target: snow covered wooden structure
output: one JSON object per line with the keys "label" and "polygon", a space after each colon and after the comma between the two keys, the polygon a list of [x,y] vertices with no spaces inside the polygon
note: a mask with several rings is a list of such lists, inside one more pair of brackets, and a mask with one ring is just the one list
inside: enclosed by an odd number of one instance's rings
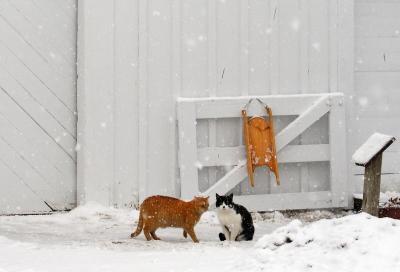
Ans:
{"label": "snow covered wooden structure", "polygon": [[[351,155],[367,135],[377,131],[396,136],[400,135],[398,102],[400,83],[398,49],[400,2],[391,0],[219,0],[114,0],[34,0],[0,1],[0,26],[3,34],[0,38],[0,75],[0,185],[0,213],[26,213],[68,209],[86,201],[94,201],[119,207],[134,206],[147,196],[153,194],[180,195],[195,183],[201,193],[207,191],[234,168],[241,155],[242,134],[239,119],[234,111],[243,105],[233,103],[229,115],[218,118],[196,112],[196,142],[197,158],[204,159],[210,154],[215,165],[207,166],[196,162],[198,181],[182,181],[179,136],[180,118],[178,110],[185,100],[192,99],[197,106],[204,99],[216,115],[228,109],[217,100],[283,96],[273,110],[282,113],[274,120],[279,133],[312,105],[310,97],[343,95],[343,106],[332,104],[329,111],[282,148],[281,186],[275,186],[270,178],[256,172],[256,187],[250,188],[240,181],[232,190],[243,199],[258,198],[270,203],[267,197],[305,198],[298,207],[349,206],[352,192],[361,192],[363,172],[350,163]],[[392,190],[400,188],[400,148],[396,142],[386,151],[383,165],[382,188]],[[329,144],[338,139],[342,142],[345,163],[337,162]],[[288,201],[270,208],[297,208]],[[338,111],[343,118],[331,119],[331,111]],[[321,204],[322,192],[333,202]],[[345,169],[331,168],[331,163],[347,165]],[[289,99],[302,101],[290,108]],[[308,157],[300,154],[302,149],[308,149]],[[338,191],[345,191],[345,195],[337,196]],[[310,96],[303,99],[295,97],[301,95]]]}
{"label": "snow covered wooden structure", "polygon": [[382,167],[382,162],[383,152],[396,140],[395,137],[378,133],[374,133],[353,155],[353,159],[356,165],[365,167],[364,181],[363,198],[362,210],[372,215],[377,216],[379,215],[379,205],[380,191]]}

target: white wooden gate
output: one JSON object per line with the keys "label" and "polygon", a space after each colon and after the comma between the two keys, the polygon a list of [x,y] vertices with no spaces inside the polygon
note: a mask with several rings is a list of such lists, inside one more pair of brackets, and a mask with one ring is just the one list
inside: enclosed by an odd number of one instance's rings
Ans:
{"label": "white wooden gate", "polygon": [[[322,191],[307,191],[303,190],[299,192],[270,194],[244,195],[235,197],[237,201],[246,205],[249,209],[261,211],[273,209],[295,209],[345,207],[348,203],[348,193],[346,172],[346,152],[344,98],[342,94],[332,93],[328,94],[261,96],[259,98],[273,109],[274,116],[296,116],[294,121],[277,133],[276,139],[279,164],[306,162],[315,162],[328,161],[330,165],[330,180],[329,189]],[[234,168],[205,191],[201,193],[211,196],[211,203],[215,202],[215,193],[224,194],[228,192],[247,177],[246,160],[244,146],[230,147],[215,147],[197,148],[196,122],[201,119],[239,118],[241,109],[251,97],[219,97],[217,98],[178,98],[179,140],[179,162],[181,185],[181,197],[190,198],[199,193],[198,170],[204,167],[234,165]],[[324,116],[329,115],[329,144],[302,145],[290,144],[308,128]],[[289,180],[281,179],[281,183],[292,182]],[[261,111],[253,114],[263,115]],[[237,133],[234,131],[226,133]]]}
{"label": "white wooden gate", "polygon": [[0,171],[0,214],[48,212],[46,211],[68,209],[76,205],[76,157],[75,153],[76,135],[76,0],[55,1],[51,0],[0,0]]}

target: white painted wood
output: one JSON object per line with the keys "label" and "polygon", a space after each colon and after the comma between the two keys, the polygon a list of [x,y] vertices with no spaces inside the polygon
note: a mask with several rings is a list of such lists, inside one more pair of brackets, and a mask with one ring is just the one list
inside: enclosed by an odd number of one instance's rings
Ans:
{"label": "white painted wood", "polygon": [[76,206],[76,40],[76,8],[70,0],[71,7],[69,13],[64,16],[62,25],[57,15],[63,8],[45,0],[29,1],[0,1],[0,30],[2,34],[0,38],[0,160],[1,167],[0,176],[2,189],[0,191],[0,214],[16,214],[37,213],[70,209]]}
{"label": "white painted wood", "polygon": [[148,175],[147,171],[148,163],[147,165],[148,142],[147,138],[148,132],[147,126],[148,104],[148,71],[148,48],[147,50],[148,42],[148,35],[147,31],[148,27],[148,1],[144,0],[138,0],[139,19],[138,17],[139,24],[138,27],[139,43],[138,66],[139,64],[138,73],[138,98],[139,102],[138,106],[139,112],[138,128],[139,132],[139,137],[138,142],[139,146],[138,167],[138,177],[137,175],[139,186],[139,202],[143,201],[147,195],[147,181]]}
{"label": "white painted wood", "polygon": [[[217,95],[217,80],[216,76],[217,68],[217,57],[216,53],[217,43],[216,37],[217,27],[217,6],[215,1],[209,0],[208,3],[208,53],[208,80],[209,96],[214,97]],[[215,119],[210,119],[212,120],[208,120],[208,143],[210,147],[215,147],[217,140],[217,125]],[[214,167],[208,169],[208,186],[217,181],[217,169]]]}
{"label": "white painted wood", "polygon": [[81,148],[78,154],[77,174],[78,186],[78,203],[82,204],[88,201],[96,201],[105,205],[112,205],[114,174],[114,143],[115,139],[114,132],[114,44],[113,36],[114,22],[113,14],[114,6],[113,2],[88,0],[90,1],[79,1],[78,14],[78,103],[78,142]]}
{"label": "white painted wood", "polygon": [[[63,72],[59,68],[49,64],[48,58],[56,58],[58,53],[55,48],[45,50],[45,54],[42,50],[37,49],[43,42],[39,40],[32,44],[30,40],[26,40],[26,37],[20,35],[17,31],[13,29],[13,25],[2,18],[0,20],[0,30],[2,34],[0,38],[1,42],[11,51],[39,78],[46,83],[48,87],[52,92],[57,94],[70,109],[74,110],[74,94],[71,94],[71,90],[74,85],[74,78],[72,74],[68,77],[63,77]],[[1,12],[8,15],[9,9],[4,9],[0,11]],[[71,73],[75,70],[70,70],[64,69],[66,73]],[[30,23],[29,22],[25,22],[24,26]],[[28,37],[33,37],[36,35],[31,35]]]}
{"label": "white painted wood", "polygon": [[[346,111],[351,111],[351,115],[346,118],[353,120],[352,125],[353,130],[352,135],[348,143],[350,155],[366,140],[368,136],[378,131],[386,134],[393,135],[398,138],[400,135],[399,124],[399,109],[398,105],[399,97],[399,62],[397,46],[400,37],[399,24],[400,1],[356,0],[354,4],[354,42],[355,48],[354,65],[355,69],[354,80],[353,109],[346,108]],[[382,172],[389,174],[383,176],[382,190],[398,190],[399,168],[398,159],[400,155],[399,143],[394,143],[383,159]],[[355,184],[354,188],[358,193],[362,193],[362,182],[359,182],[359,176],[353,176],[352,180]],[[359,168],[352,165],[349,170],[350,174],[361,174]]]}
{"label": "white painted wood", "polygon": [[270,81],[270,87],[269,94],[279,94],[279,78],[280,74],[278,69],[280,64],[280,48],[279,37],[280,33],[279,24],[281,10],[279,6],[280,0],[270,0],[269,16],[270,20],[270,24],[267,31],[271,37],[270,52],[270,62],[269,60],[270,66],[270,75],[269,73]]}
{"label": "white painted wood", "polygon": [[[80,92],[80,139],[99,139],[104,145],[80,143],[82,154],[80,162],[90,163],[88,154],[99,154],[91,169],[101,169],[100,186],[104,193],[95,196],[105,200],[106,204],[129,205],[150,194],[161,193],[179,196],[179,177],[176,159],[177,145],[175,99],[178,95],[188,97],[255,95],[339,92],[345,93],[345,114],[348,152],[346,159],[347,165],[351,154],[365,136],[379,129],[385,133],[399,136],[398,119],[399,58],[397,52],[400,4],[392,0],[266,1],[124,1],[118,2],[97,1],[92,10],[93,22],[81,18],[79,51],[80,76],[84,77],[85,73],[96,76],[79,80],[96,82],[88,92]],[[13,102],[3,94],[1,113],[4,119],[24,134],[24,138],[13,141],[13,145],[23,147],[26,140],[33,143],[32,149],[54,163],[48,167],[51,174],[53,165],[62,171],[61,176],[71,181],[74,168],[73,140],[63,141],[61,146],[54,139],[65,131],[75,135],[75,94],[69,90],[75,89],[75,49],[73,45],[76,29],[74,0],[42,0],[28,1],[16,0],[0,2],[0,30],[1,72],[4,85],[18,92],[16,96],[28,111],[16,110]],[[239,146],[241,141],[238,110],[245,99],[239,97],[227,102],[198,101],[196,105],[196,116],[202,120],[233,117],[237,119],[214,121],[216,136],[211,144],[217,148]],[[317,184],[315,179],[323,178],[327,168],[326,162],[311,162],[300,171],[296,164],[286,166],[281,170],[292,182],[290,186],[277,188],[264,184],[251,191],[244,181],[241,185],[241,193],[276,193],[327,187],[326,181]],[[291,119],[283,114],[300,115],[315,99],[308,96],[300,106],[295,99],[265,101],[274,109],[278,131]],[[315,144],[319,135],[326,137],[328,117],[323,117],[294,140],[294,144]],[[383,164],[384,172],[398,173],[399,144],[395,144]],[[97,178],[100,174],[93,170],[85,176],[94,184],[85,189],[97,190]],[[200,124],[198,139],[207,139],[208,127]],[[107,133],[97,137],[98,127],[107,118]],[[229,169],[218,168],[212,176],[220,177]],[[299,178],[309,176],[308,189],[303,189],[307,184]],[[350,166],[348,178],[358,171]],[[27,113],[44,123],[36,124]],[[85,102],[99,105],[91,108],[84,106]],[[80,14],[87,12],[82,0]],[[212,106],[221,102],[220,109]],[[235,130],[234,136],[225,131]],[[204,180],[213,184],[212,177]],[[41,172],[46,170],[35,164]],[[68,156],[63,149],[71,150]],[[95,35],[103,29],[103,35]],[[85,187],[80,182],[81,192]],[[42,105],[46,112],[40,112]]]}
{"label": "white painted wood", "polygon": [[137,52],[139,46],[137,37],[138,17],[137,9],[138,7],[138,1],[126,0],[120,0],[115,2],[115,14],[119,14],[114,19],[114,44],[115,48],[114,59],[115,70],[114,77],[115,94],[114,107],[114,134],[115,139],[114,162],[115,174],[113,196],[112,202],[119,207],[131,207],[138,204],[139,198],[139,184],[137,180],[138,166],[139,157],[138,152],[139,148],[138,143],[138,129],[139,111],[137,106],[139,98],[136,91],[138,84],[138,56]]}
{"label": "white painted wood", "polygon": [[[290,163],[305,162],[330,161],[330,149],[328,144],[321,144],[319,145],[290,145],[286,146],[278,153],[279,163]],[[204,167],[236,165],[238,161],[246,160],[245,149],[243,145],[239,147],[215,147],[199,148],[197,152],[198,163]]]}
{"label": "white painted wood", "polygon": [[265,195],[257,195],[235,196],[234,201],[243,205],[250,210],[255,211],[265,210],[265,207],[269,207],[267,211],[280,210],[285,210],[308,209],[310,207],[329,208],[333,206],[332,196],[331,192],[310,192],[306,193],[302,192],[302,193],[271,194]]}
{"label": "white painted wood", "polygon": [[[272,108],[274,116],[289,115],[299,115],[314,104],[316,99],[320,98],[322,94],[307,94],[299,95],[295,94],[290,96],[284,95],[262,96],[249,96],[245,97],[241,96],[206,98],[195,98],[197,99],[179,97],[178,102],[189,102],[193,101],[196,105],[196,117],[199,119],[222,118],[237,117],[241,117],[241,112],[237,110],[240,109],[247,103],[250,98],[258,98]],[[250,113],[258,115],[265,115],[265,110],[261,107],[254,107]],[[329,95],[335,95],[334,93]]]}
{"label": "white painted wood", "polygon": [[241,74],[240,83],[241,95],[248,95],[249,89],[249,44],[249,0],[241,0],[240,3],[240,10],[239,8],[240,16],[240,61],[241,67],[240,76]]}
{"label": "white painted wood", "polygon": [[51,210],[42,200],[42,199],[33,192],[23,181],[16,172],[6,166],[2,160],[0,160],[0,170],[2,177],[0,180],[0,185],[2,189],[2,196],[0,200],[1,206],[2,207],[1,212],[3,214],[10,214],[33,213],[37,213],[50,212]]}
{"label": "white painted wood", "polygon": [[210,196],[209,202],[211,206],[212,205],[216,202],[215,197],[214,197],[216,193],[223,195],[230,191],[230,190],[246,177],[247,177],[246,161],[244,160],[245,161],[240,161],[236,166],[223,177],[219,180],[203,193],[205,195]]}
{"label": "white painted wood", "polygon": [[[19,156],[31,166],[32,170],[36,172],[53,187],[57,194],[64,194],[64,196],[58,199],[57,207],[58,206],[66,205],[68,207],[73,207],[76,202],[76,184],[70,181],[75,179],[74,168],[66,169],[66,167],[57,166],[54,161],[48,158],[49,154],[37,146],[34,142],[27,139],[25,135],[0,114],[0,125],[2,129],[1,139],[8,145],[15,156]],[[33,188],[38,189],[34,186],[39,184],[34,184]],[[69,199],[66,201],[60,201],[65,199]]]}
{"label": "white painted wood", "polygon": [[[0,68],[2,71],[4,83],[9,85],[13,83],[18,86],[13,88],[14,89],[18,88],[29,94],[31,99],[35,100],[35,104],[39,105],[38,109],[44,111],[48,112],[48,114],[52,115],[51,119],[55,119],[59,124],[59,126],[62,126],[66,133],[72,134],[75,138],[76,132],[76,117],[74,114],[74,108],[69,108],[64,102],[64,101],[48,88],[46,86],[44,82],[40,79],[25,66],[24,62],[20,61],[10,50],[1,44],[0,45],[0,49],[2,53],[2,58],[0,62]],[[45,63],[41,64],[45,66]],[[11,81],[13,82],[6,82]]]}
{"label": "white painted wood", "polygon": [[[61,74],[64,73],[74,78],[74,67],[73,69],[74,61],[70,56],[67,58],[63,56],[68,55],[68,50],[66,50],[65,46],[70,46],[74,43],[68,42],[62,47],[54,43],[50,38],[52,34],[48,35],[42,35],[40,28],[33,25],[26,17],[24,13],[21,13],[16,9],[7,1],[2,1],[0,4],[0,11],[2,14],[4,21],[17,33],[19,37],[27,42],[31,46],[32,46],[39,55],[48,62],[52,68]],[[69,18],[65,19],[72,22],[75,18],[75,16]],[[75,25],[73,25],[69,31],[75,31]],[[54,79],[47,79],[48,83],[53,82]],[[70,36],[75,42],[74,35]],[[60,9],[55,6],[55,10]]]}
{"label": "white painted wood", "polygon": [[[181,192],[181,198],[190,198],[199,193],[198,182],[198,168],[201,167],[198,162],[197,157],[196,125],[196,121],[195,108],[193,103],[182,103],[178,109],[178,116],[179,136],[179,148],[180,152],[179,163],[180,170]],[[183,153],[186,157],[182,158]]]}
{"label": "white painted wood", "polygon": [[[173,97],[178,97],[182,90],[181,82],[182,80],[182,70],[181,63],[182,59],[181,54],[182,47],[181,46],[182,24],[182,2],[179,0],[174,0],[172,7],[172,31],[171,35],[172,43],[172,89]],[[180,195],[180,187],[179,180],[177,177],[179,166],[177,162],[178,160],[178,152],[173,151],[178,149],[178,146],[177,138],[178,136],[176,119],[177,121],[177,114],[175,108],[170,116],[168,121],[173,124],[170,128],[170,132],[171,138],[168,145],[169,145],[171,150],[169,158],[171,165],[172,172],[170,170],[169,178],[173,184],[173,190],[176,194]]]}
{"label": "white painted wood", "polygon": [[[41,104],[37,100],[29,87],[25,88],[20,86],[17,81],[8,74],[5,70],[0,67],[0,77],[1,91],[15,103],[15,107],[19,107],[31,118],[36,122],[40,124],[40,128],[44,130],[46,134],[48,134],[71,158],[75,159],[75,146],[76,142],[75,137],[75,128],[71,131],[67,130],[54,115]],[[69,118],[73,119],[73,115],[70,111]]]}
{"label": "white painted wood", "polygon": [[331,181],[330,185],[332,191],[333,205],[342,207],[347,205],[349,200],[348,195],[348,185],[346,182],[348,173],[346,159],[347,155],[346,144],[346,121],[344,107],[344,98],[336,97],[331,99],[332,106],[329,115],[330,128],[329,129],[329,139],[331,151],[330,169],[331,173]]}
{"label": "white painted wood", "polygon": [[[171,81],[172,75],[171,70],[172,58],[171,53],[172,47],[171,32],[172,26],[171,1],[156,0],[158,1],[148,1],[148,28],[146,29],[148,37],[147,86],[147,115],[142,116],[147,125],[147,136],[148,143],[147,160],[148,168],[145,170],[147,174],[146,184],[149,195],[153,194],[174,195],[174,191],[176,180],[171,178],[175,172],[175,164],[172,160],[176,151],[171,143],[175,141],[176,134],[171,128],[176,109],[174,103],[175,99],[171,87]],[[166,173],[161,178],[159,172]],[[157,170],[151,169],[156,166]],[[163,141],[159,140],[163,137]]]}
{"label": "white painted wood", "polygon": [[[2,91],[0,91],[0,115],[17,129],[21,135],[23,135],[31,145],[35,146],[45,154],[54,164],[61,171],[65,173],[69,173],[70,178],[74,176],[75,170],[75,160],[65,152],[60,145],[49,136],[37,123],[32,120],[30,116],[25,113],[23,109],[19,107],[15,107],[15,103]],[[69,182],[75,183],[74,178]]]}
{"label": "white painted wood", "polygon": [[[42,202],[47,202],[49,206],[56,210],[63,210],[65,206],[71,208],[71,203],[74,197],[63,192],[62,188],[58,187],[58,184],[49,180],[44,177],[33,167],[30,164],[27,160],[7,143],[4,139],[0,138],[0,151],[2,155],[2,162],[10,169],[12,169],[29,188],[33,192],[40,197]],[[14,195],[14,197],[18,197],[18,195]]]}
{"label": "white painted wood", "polygon": [[[164,194],[181,196],[178,164],[176,156],[178,141],[182,140],[176,130],[176,118],[180,118],[176,111],[176,96],[187,97],[178,103],[189,103],[190,99],[204,97],[195,102],[195,115],[197,119],[196,148],[208,148],[228,150],[241,145],[240,109],[249,97],[239,97],[246,94],[264,97],[270,94],[291,94],[284,98],[268,97],[267,103],[273,108],[278,133],[313,104],[318,93],[341,91],[347,95],[352,93],[353,31],[348,29],[353,19],[352,1],[343,0],[317,1],[283,1],[279,0],[263,1],[161,1],[138,1],[136,9],[122,8],[123,4],[114,3],[113,8],[99,1],[97,7],[103,9],[106,21],[115,21],[114,29],[106,36],[111,37],[115,54],[100,60],[102,65],[90,69],[101,69],[105,66],[112,67],[112,75],[106,75],[108,84],[126,91],[123,99],[117,91],[113,93],[115,107],[136,108],[123,111],[113,108],[114,128],[120,128],[111,138],[115,148],[111,160],[115,168],[123,162],[137,170],[137,176],[131,171],[110,176],[110,203],[120,205],[128,202],[129,194],[125,194],[118,201],[114,201],[122,188],[133,188],[119,183],[120,177],[130,178],[138,189],[139,201],[152,194]],[[265,171],[260,170],[257,174],[259,181],[256,188],[249,188],[246,181],[231,189],[237,194],[249,194],[294,193],[329,190],[329,163],[322,160],[330,151],[314,157],[314,162],[281,164],[282,174],[289,182],[278,188],[273,185],[274,179],[265,175]],[[302,125],[298,122],[300,128],[290,137],[293,145],[328,145],[328,116],[321,113],[301,120],[308,120],[309,126]],[[203,166],[200,161],[196,170],[199,182],[189,188],[193,191],[203,191],[229,171],[231,167]],[[137,79],[137,85],[128,80],[115,79],[127,68],[122,60],[126,53],[130,59],[137,53],[137,68],[130,79]],[[124,138],[124,143],[137,153],[137,161],[131,156],[123,155],[121,142],[124,123],[132,137]],[[132,25],[134,34],[127,39],[125,46],[118,43]],[[86,47],[86,52],[96,52],[105,45],[93,43]],[[136,115],[131,122],[121,116],[128,112]],[[197,151],[193,153],[192,162],[197,163]],[[311,94],[301,98],[300,104],[298,93]],[[138,100],[129,100],[128,92]],[[88,35],[86,39],[96,39],[95,35]],[[132,135],[137,128],[137,139]],[[137,38],[137,47],[133,40],[133,36]],[[221,96],[228,96],[225,102]],[[61,20],[67,15],[64,11]],[[109,167],[106,171],[116,170]],[[292,160],[301,159],[294,156]]]}
{"label": "white painted wood", "polygon": [[[313,97],[315,101],[287,126],[276,135],[277,151],[287,147],[286,151],[278,153],[278,159],[280,163],[329,161],[331,170],[330,179],[331,200],[320,207],[344,207],[348,205],[348,190],[346,180],[347,171],[342,171],[338,169],[346,169],[346,154],[344,102],[344,96],[340,94],[323,94],[311,96],[307,95],[276,96],[262,97],[269,102],[272,98],[276,100],[297,99],[297,104],[301,104],[304,98]],[[186,199],[199,193],[199,182],[196,165],[200,168],[207,167],[234,165],[233,169],[228,172],[214,184],[202,193],[211,196],[227,193],[247,177],[246,160],[243,147],[219,147],[211,146],[199,149],[196,142],[197,136],[195,123],[203,111],[196,111],[196,106],[208,104],[210,110],[214,107],[222,110],[221,104],[229,104],[228,101],[236,102],[240,99],[246,101],[245,97],[239,98],[221,98],[216,99],[210,98],[185,99],[181,97],[178,101],[178,121],[180,137],[180,163],[182,196]],[[329,145],[288,145],[296,138],[321,118],[329,112]],[[308,192],[310,180],[304,179],[301,183],[300,189],[305,196]],[[300,179],[308,174],[311,169],[305,168],[303,163],[301,170],[307,173],[300,174]],[[285,194],[292,191],[282,192],[275,191],[275,195],[280,195],[285,199]],[[189,172],[192,178],[187,178]],[[214,204],[214,198],[209,203]],[[233,116],[238,116],[236,111]],[[255,203],[250,203],[252,208]],[[240,113],[240,107],[236,110]],[[263,210],[268,209],[266,205]]]}
{"label": "white painted wood", "polygon": [[[67,62],[71,64],[75,63],[76,59],[76,21],[72,20],[68,20],[66,25],[59,25],[55,23],[49,24],[49,21],[55,22],[53,13],[52,16],[47,16],[33,1],[19,0],[12,1],[8,3],[15,8],[22,16],[33,25],[37,29],[33,33],[39,34],[39,37],[53,44],[57,49],[58,47],[60,53]],[[69,11],[68,18],[76,18],[76,11],[75,0],[66,7]],[[66,69],[74,70],[73,66],[65,66]],[[59,31],[59,27],[63,27],[63,31]]]}
{"label": "white painted wood", "polygon": [[325,114],[329,111],[330,107],[330,96],[325,95],[321,97],[309,108],[305,111],[298,117],[287,127],[277,134],[276,139],[276,147],[277,151],[281,150],[285,146],[287,145],[304,131],[308,127],[321,118]]}

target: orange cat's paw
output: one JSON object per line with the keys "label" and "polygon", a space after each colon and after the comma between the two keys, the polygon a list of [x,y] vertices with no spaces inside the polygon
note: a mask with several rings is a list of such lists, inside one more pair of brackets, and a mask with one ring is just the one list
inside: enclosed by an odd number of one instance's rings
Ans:
{"label": "orange cat's paw", "polygon": [[183,234],[184,238],[187,238],[187,232],[185,231],[183,231]]}

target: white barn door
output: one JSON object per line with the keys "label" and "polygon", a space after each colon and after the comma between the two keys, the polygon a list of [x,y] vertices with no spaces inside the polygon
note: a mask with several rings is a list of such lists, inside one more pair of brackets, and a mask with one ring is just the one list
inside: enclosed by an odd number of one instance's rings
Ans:
{"label": "white barn door", "polygon": [[55,1],[51,0],[16,0],[10,1],[0,0],[0,171],[0,214],[35,213],[69,209],[76,205],[76,157],[75,153],[76,137],[76,0]]}

